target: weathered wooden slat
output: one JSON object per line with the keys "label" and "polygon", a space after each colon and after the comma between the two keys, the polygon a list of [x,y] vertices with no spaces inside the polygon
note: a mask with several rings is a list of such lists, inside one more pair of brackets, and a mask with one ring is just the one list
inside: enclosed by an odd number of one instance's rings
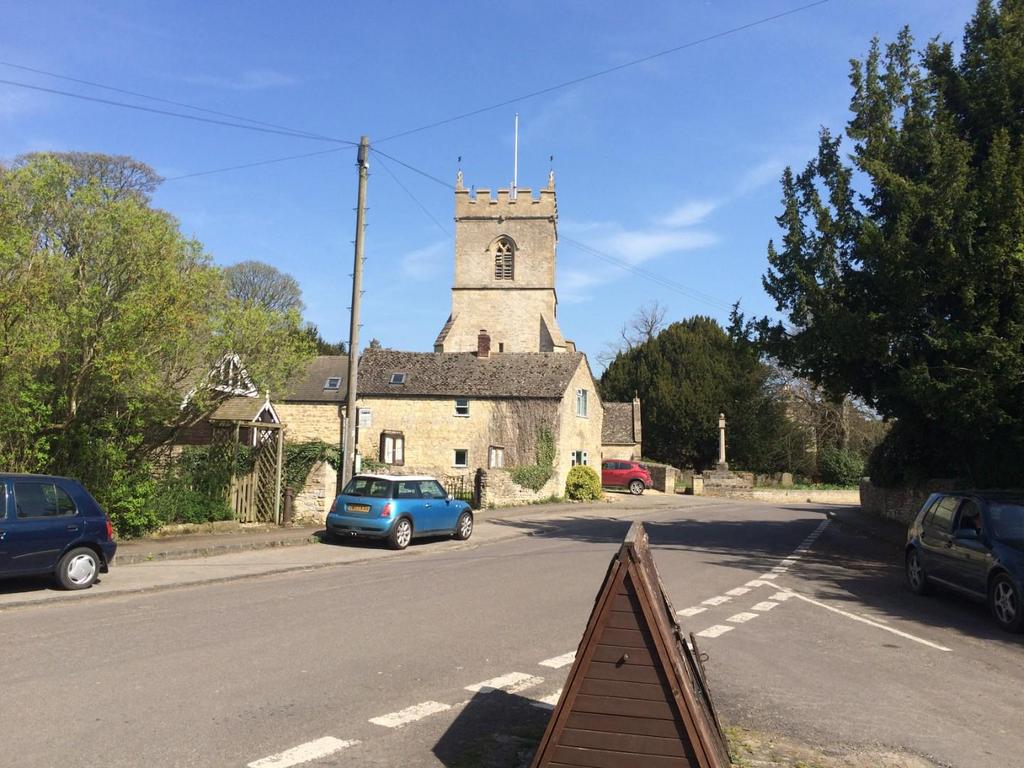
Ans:
{"label": "weathered wooden slat", "polygon": [[635,699],[624,699],[612,697],[579,695],[574,702],[573,711],[606,715],[614,715],[636,717],[647,717],[656,719],[671,720],[675,717],[673,709],[667,701],[647,701]]}
{"label": "weathered wooden slat", "polygon": [[612,611],[634,611],[638,610],[638,604],[634,596],[628,593],[621,592],[613,598],[611,606]]}
{"label": "weathered wooden slat", "polygon": [[585,766],[589,768],[691,768],[691,761],[683,757],[673,757],[657,756],[619,752],[612,752],[574,747],[557,746],[553,751],[552,760],[571,766]]}
{"label": "weathered wooden slat", "polygon": [[624,654],[629,654],[629,663],[633,665],[653,666],[654,660],[650,652],[646,649],[630,648],[614,645],[608,645],[600,644],[595,650],[593,658],[593,662],[618,663]]}
{"label": "weathered wooden slat", "polygon": [[627,651],[629,658],[628,662],[620,664],[603,663],[593,662],[587,670],[586,678],[620,681],[631,681],[641,683],[662,684],[663,680],[657,669],[649,665],[639,665],[634,663],[632,654]]}
{"label": "weathered wooden slat", "polygon": [[622,734],[566,728],[559,739],[559,745],[632,753],[655,756],[683,757],[688,759],[693,756],[684,747],[683,743],[677,738],[666,738],[642,735]]}
{"label": "weathered wooden slat", "polygon": [[584,679],[580,690],[581,694],[653,701],[664,701],[672,696],[671,692],[667,687],[660,684],[650,684],[627,681],[620,681],[593,679],[588,677]]}
{"label": "weathered wooden slat", "polygon": [[642,630],[641,626],[637,619],[636,614],[631,611],[616,611],[612,610],[609,615],[607,627],[612,628],[631,629]]}
{"label": "weathered wooden slat", "polygon": [[628,648],[633,648],[650,649],[652,644],[650,636],[643,632],[635,630],[615,629],[606,629],[600,634],[599,643],[606,645],[619,645]]}
{"label": "weathered wooden slat", "polygon": [[660,720],[635,717],[595,714],[579,712],[574,712],[568,718],[566,724],[567,728],[602,731],[610,733],[633,734],[682,739],[685,735],[677,721],[673,720]]}

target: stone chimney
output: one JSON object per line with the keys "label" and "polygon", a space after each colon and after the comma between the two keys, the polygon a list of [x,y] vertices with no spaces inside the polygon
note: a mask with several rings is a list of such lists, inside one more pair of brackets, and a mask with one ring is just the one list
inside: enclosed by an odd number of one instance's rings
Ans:
{"label": "stone chimney", "polygon": [[486,330],[481,329],[478,335],[478,345],[477,354],[478,358],[489,358],[490,354],[490,347],[491,341],[490,336]]}

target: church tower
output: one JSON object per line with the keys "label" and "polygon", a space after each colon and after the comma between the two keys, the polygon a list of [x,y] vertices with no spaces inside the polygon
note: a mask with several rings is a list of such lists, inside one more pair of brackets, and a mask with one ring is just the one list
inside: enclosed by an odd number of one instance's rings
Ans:
{"label": "church tower", "polygon": [[455,196],[455,267],[451,315],[435,341],[434,352],[460,352],[483,351],[485,332],[489,339],[489,353],[536,352],[566,352],[566,345],[556,321],[557,299],[555,285],[557,230],[557,210],[553,171],[546,186],[535,199],[530,189],[512,190],[499,189],[495,200],[488,189],[478,189],[474,195],[464,188],[461,170],[457,177]]}

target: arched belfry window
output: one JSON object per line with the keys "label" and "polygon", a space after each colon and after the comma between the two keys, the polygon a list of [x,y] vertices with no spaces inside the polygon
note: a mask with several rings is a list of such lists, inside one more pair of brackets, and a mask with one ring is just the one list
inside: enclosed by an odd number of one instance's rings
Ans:
{"label": "arched belfry window", "polygon": [[514,276],[515,247],[510,238],[503,237],[498,239],[494,246],[495,262],[495,279],[500,280],[512,280]]}

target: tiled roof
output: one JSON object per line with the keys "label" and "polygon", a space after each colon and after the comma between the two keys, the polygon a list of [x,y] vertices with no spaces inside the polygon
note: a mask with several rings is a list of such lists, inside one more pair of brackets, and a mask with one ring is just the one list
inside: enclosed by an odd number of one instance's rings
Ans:
{"label": "tiled roof", "polygon": [[265,398],[255,397],[235,396],[227,399],[219,405],[210,417],[210,421],[255,421],[267,404]]}
{"label": "tiled roof", "polygon": [[609,445],[631,445],[637,442],[634,432],[633,411],[633,403],[605,402],[602,432],[602,444]]}
{"label": "tiled roof", "polygon": [[[482,359],[474,353],[416,353],[385,350],[367,350],[361,359],[359,373],[359,396],[443,395],[451,396],[561,398],[584,357],[581,353],[498,353]],[[389,383],[393,373],[406,373],[404,384],[393,385]]]}
{"label": "tiled roof", "polygon": [[[286,402],[323,402],[327,403],[344,402],[347,395],[347,377],[348,355],[338,355],[336,356],[319,356],[313,359],[309,366],[292,381],[287,394],[281,401]],[[328,378],[340,378],[338,389],[324,389]]]}

